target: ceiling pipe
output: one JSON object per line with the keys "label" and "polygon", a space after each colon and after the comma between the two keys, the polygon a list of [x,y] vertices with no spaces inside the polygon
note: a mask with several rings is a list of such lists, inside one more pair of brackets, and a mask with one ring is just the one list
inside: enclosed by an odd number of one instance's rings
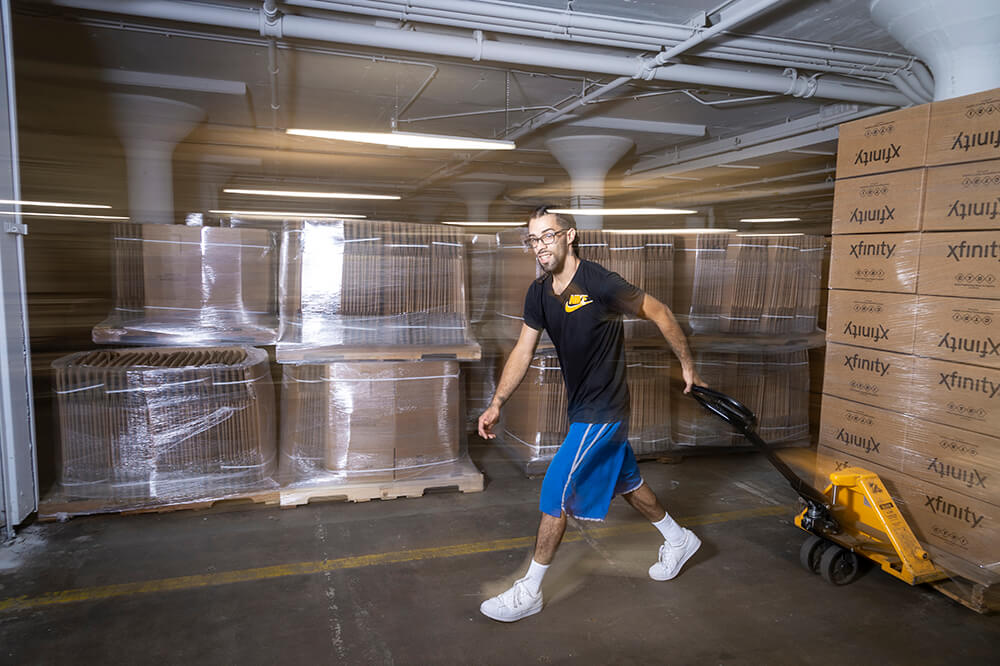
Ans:
{"label": "ceiling pipe", "polygon": [[[629,55],[616,55],[545,46],[485,40],[481,38],[396,30],[337,20],[286,14],[278,14],[276,28],[265,26],[264,12],[253,8],[235,8],[174,3],[167,0],[51,0],[50,4],[65,7],[257,31],[267,35],[350,44],[357,46],[408,51],[448,57],[589,72],[633,78],[641,71],[637,59]],[[804,79],[773,72],[759,72],[682,64],[654,70],[652,78],[657,80],[842,100],[881,105],[904,106],[910,102],[904,95],[888,89],[829,79],[820,79],[811,85]]]}
{"label": "ceiling pipe", "polygon": [[934,75],[934,100],[942,100],[1000,87],[1000,11],[996,0],[952,0],[946,3],[939,0],[871,0],[869,6],[873,21],[884,28],[909,51],[917,55],[927,63]]}
{"label": "ceiling pipe", "polygon": [[176,145],[204,118],[204,111],[199,107],[169,99],[132,94],[112,93],[110,97],[113,122],[125,151],[130,218],[132,222],[145,223],[174,224],[174,207],[172,157]]}
{"label": "ceiling pipe", "polygon": [[[559,40],[651,50],[670,47],[691,37],[696,28],[685,25],[613,17],[559,9],[474,0],[360,0],[342,1],[320,0],[285,0],[284,5],[313,8],[392,19],[402,22],[416,21]],[[724,44],[707,46],[698,55],[739,61],[749,55],[766,56],[779,53],[785,56],[809,59],[819,68],[831,63],[837,66],[893,71],[910,66],[912,58],[896,54],[782,38],[727,35]]]}
{"label": "ceiling pipe", "polygon": [[[634,144],[632,140],[624,137],[608,135],[582,135],[553,138],[546,141],[545,145],[569,174],[572,182],[572,193],[569,207],[576,208],[603,208],[605,181],[608,172]],[[603,225],[603,216],[575,214],[574,217],[579,229],[600,229]]]}

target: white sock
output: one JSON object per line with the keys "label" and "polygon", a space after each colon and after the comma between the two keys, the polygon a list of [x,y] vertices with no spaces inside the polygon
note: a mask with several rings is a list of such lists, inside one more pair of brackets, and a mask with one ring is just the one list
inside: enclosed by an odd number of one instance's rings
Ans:
{"label": "white sock", "polygon": [[539,594],[541,583],[549,565],[543,565],[532,559],[527,573],[524,578],[526,586],[533,595]]}
{"label": "white sock", "polygon": [[678,546],[683,544],[685,537],[684,530],[667,512],[662,520],[652,523],[661,533],[667,543],[673,546]]}

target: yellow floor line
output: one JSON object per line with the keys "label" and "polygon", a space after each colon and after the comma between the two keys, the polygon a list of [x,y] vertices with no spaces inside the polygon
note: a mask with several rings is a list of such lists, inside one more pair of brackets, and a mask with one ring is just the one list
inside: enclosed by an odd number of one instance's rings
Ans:
{"label": "yellow floor line", "polygon": [[[20,596],[0,600],[0,612],[23,610],[54,605],[140,595],[159,592],[193,589],[356,568],[478,554],[531,547],[535,536],[529,536],[436,547],[339,558],[330,560],[310,561],[231,571],[58,591],[35,596]],[[683,524],[689,526],[703,525],[784,514],[791,516],[796,505],[776,505],[752,509],[708,514],[678,519]],[[617,526],[599,527],[584,526],[590,537],[605,538],[649,531],[649,524],[642,522]],[[569,531],[563,541],[571,542],[584,538],[579,531]]]}

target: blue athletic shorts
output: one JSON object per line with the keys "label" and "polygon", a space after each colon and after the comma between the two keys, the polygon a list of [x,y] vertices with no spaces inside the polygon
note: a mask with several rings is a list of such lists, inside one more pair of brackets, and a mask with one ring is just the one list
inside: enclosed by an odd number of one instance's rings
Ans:
{"label": "blue athletic shorts", "polygon": [[540,511],[558,518],[564,512],[569,516],[585,520],[605,520],[614,495],[630,493],[640,487],[643,483],[634,454],[628,441],[628,424],[623,422],[604,424],[571,423],[568,433],[549,466],[543,481],[540,502]]}

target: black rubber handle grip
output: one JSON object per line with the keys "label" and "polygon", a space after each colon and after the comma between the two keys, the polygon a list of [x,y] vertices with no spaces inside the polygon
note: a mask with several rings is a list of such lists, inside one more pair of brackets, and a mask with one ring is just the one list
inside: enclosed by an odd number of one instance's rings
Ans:
{"label": "black rubber handle grip", "polygon": [[731,425],[745,432],[752,431],[756,424],[756,416],[750,409],[737,400],[725,394],[703,386],[694,385],[691,390],[691,395],[707,410],[715,414]]}

